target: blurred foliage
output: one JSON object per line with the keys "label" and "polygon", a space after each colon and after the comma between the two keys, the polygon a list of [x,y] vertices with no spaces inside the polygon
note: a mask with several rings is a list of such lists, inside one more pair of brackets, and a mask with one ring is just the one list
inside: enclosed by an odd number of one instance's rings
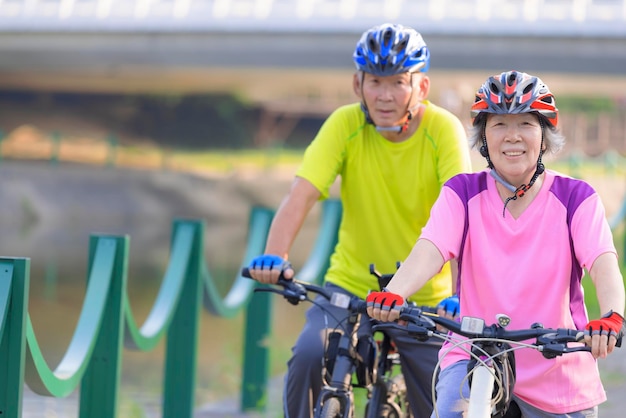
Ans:
{"label": "blurred foliage", "polygon": [[583,113],[592,115],[596,115],[602,113],[608,113],[612,114],[616,113],[620,110],[626,108],[626,101],[608,97],[569,96],[561,95],[557,100],[557,106],[560,111],[570,113]]}
{"label": "blurred foliage", "polygon": [[[0,129],[7,133],[23,124],[33,125],[43,131],[58,131],[62,136],[89,135],[99,135],[103,132],[114,132],[122,144],[129,145],[133,142],[150,142],[163,148],[196,150],[201,149],[233,149],[254,148],[254,138],[258,128],[261,109],[258,105],[251,104],[229,94],[154,95],[138,94],[115,94],[13,91],[4,91],[0,96],[0,116],[11,110],[11,117],[0,121]],[[311,118],[302,118],[289,136],[288,141],[280,145],[289,148],[304,148],[321,125],[322,120]],[[55,117],[66,122],[61,126],[41,126]],[[86,131],[85,126],[90,126],[93,132]],[[69,117],[73,118],[74,123],[67,123]]]}
{"label": "blurred foliage", "polygon": [[[82,136],[100,135],[104,132],[115,134],[123,146],[135,143],[151,143],[165,149],[174,149],[195,151],[204,149],[225,150],[235,150],[255,148],[255,140],[262,117],[260,105],[247,102],[232,94],[190,94],[184,95],[77,93],[55,92],[4,91],[0,95],[0,129],[6,133],[21,125],[28,124],[33,125],[43,131],[57,131],[65,137],[78,135],[77,130],[83,129]],[[566,114],[581,113],[595,116],[601,113],[615,115],[626,110],[626,97],[594,97],[570,95],[561,95],[557,101],[558,109]],[[293,130],[286,133],[286,138],[273,138],[274,147],[302,150],[309,144],[324,121],[323,116],[315,117],[301,117]],[[55,119],[63,126],[49,122]],[[51,126],[39,126],[46,122]]]}

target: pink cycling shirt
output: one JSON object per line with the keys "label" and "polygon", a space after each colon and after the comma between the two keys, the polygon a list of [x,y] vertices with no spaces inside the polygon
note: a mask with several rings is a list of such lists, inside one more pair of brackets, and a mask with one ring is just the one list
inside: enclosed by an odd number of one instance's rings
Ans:
{"label": "pink cycling shirt", "polygon": [[[539,323],[548,328],[583,328],[588,321],[581,283],[584,269],[589,270],[598,256],[606,252],[616,253],[603,205],[595,190],[587,183],[547,170],[541,189],[527,209],[516,219],[507,211],[503,217],[503,202],[496,189],[495,181],[487,171],[457,175],[446,183],[432,210],[431,216],[421,235],[437,247],[446,261],[455,258],[459,261],[458,285],[461,315],[483,318],[488,325],[495,322],[497,313],[507,314],[511,319],[508,329],[528,328],[532,323]],[[596,362],[590,353],[584,352],[567,354],[548,361],[534,349],[516,350],[517,378],[514,391],[520,398],[534,406],[551,413],[563,413],[590,408],[606,400]],[[461,349],[444,345],[440,353],[443,357],[442,368],[469,356]]]}

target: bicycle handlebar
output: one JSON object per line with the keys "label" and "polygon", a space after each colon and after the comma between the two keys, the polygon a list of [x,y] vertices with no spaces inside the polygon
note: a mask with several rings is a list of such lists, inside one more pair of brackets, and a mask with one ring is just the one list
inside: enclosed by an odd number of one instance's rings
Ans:
{"label": "bicycle handlebar", "polygon": [[413,307],[406,307],[401,310],[399,319],[407,322],[406,326],[395,323],[379,323],[373,327],[379,329],[390,328],[401,329],[417,339],[426,340],[436,333],[436,324],[441,325],[456,334],[472,339],[494,339],[518,342],[535,339],[534,346],[545,358],[552,358],[567,353],[581,351],[592,351],[587,345],[570,347],[568,343],[581,341],[585,335],[584,331],[561,328],[557,329],[545,328],[539,323],[533,324],[529,329],[507,330],[503,327],[508,324],[508,317],[503,316],[498,318],[504,324],[494,324],[487,326],[484,320],[479,318],[463,317],[460,322],[432,314]]}
{"label": "bicycle handlebar", "polygon": [[[281,295],[291,304],[296,305],[305,300],[309,300],[308,292],[319,294],[328,300],[332,305],[347,309],[354,313],[366,313],[367,306],[365,301],[355,296],[349,296],[342,293],[334,292],[329,292],[323,287],[310,283],[299,281],[295,279],[286,279],[281,276],[275,285],[268,285],[271,287],[261,287],[254,290],[256,292],[273,292]],[[248,268],[243,268],[241,272],[242,277],[252,278]],[[283,289],[279,289],[270,286],[280,286]]]}

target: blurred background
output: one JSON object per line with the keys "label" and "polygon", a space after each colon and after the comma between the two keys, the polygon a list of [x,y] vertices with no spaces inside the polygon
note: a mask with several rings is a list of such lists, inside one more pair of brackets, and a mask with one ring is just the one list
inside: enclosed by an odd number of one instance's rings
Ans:
{"label": "blurred background", "polygon": [[[617,214],[625,199],[626,107],[626,0],[0,0],[0,255],[32,258],[30,316],[51,368],[60,360],[74,331],[85,289],[89,234],[130,234],[129,294],[139,321],[151,308],[167,263],[172,221],[178,217],[207,220],[206,260],[221,289],[226,293],[238,271],[245,247],[249,212],[254,205],[276,208],[288,188],[302,153],[327,115],[337,106],[352,102],[353,49],[363,30],[385,22],[402,23],[420,31],[431,51],[431,100],[455,112],[467,125],[469,106],[479,85],[490,75],[513,69],[539,75],[555,94],[567,145],[550,167],[589,180],[604,198],[609,218]],[[196,399],[199,407],[239,395],[242,341],[241,316],[229,321],[203,313]],[[158,416],[162,353],[160,349],[150,353],[124,353],[122,416]],[[272,347],[272,374],[280,375],[302,320],[291,305],[277,302]],[[25,416],[75,416],[75,398],[61,402],[26,395]],[[292,257],[295,266],[303,265],[316,235],[317,207],[297,240]],[[475,171],[485,164],[475,152]]]}

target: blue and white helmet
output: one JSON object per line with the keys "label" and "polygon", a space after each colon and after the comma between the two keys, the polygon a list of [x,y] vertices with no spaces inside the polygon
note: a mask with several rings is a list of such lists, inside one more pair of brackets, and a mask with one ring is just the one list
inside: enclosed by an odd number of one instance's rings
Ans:
{"label": "blue and white helmet", "polygon": [[411,28],[396,24],[390,24],[386,23],[372,28],[364,33],[356,46],[353,57],[357,70],[380,76],[388,76],[408,72],[425,72],[429,70],[430,53],[420,33]]}

